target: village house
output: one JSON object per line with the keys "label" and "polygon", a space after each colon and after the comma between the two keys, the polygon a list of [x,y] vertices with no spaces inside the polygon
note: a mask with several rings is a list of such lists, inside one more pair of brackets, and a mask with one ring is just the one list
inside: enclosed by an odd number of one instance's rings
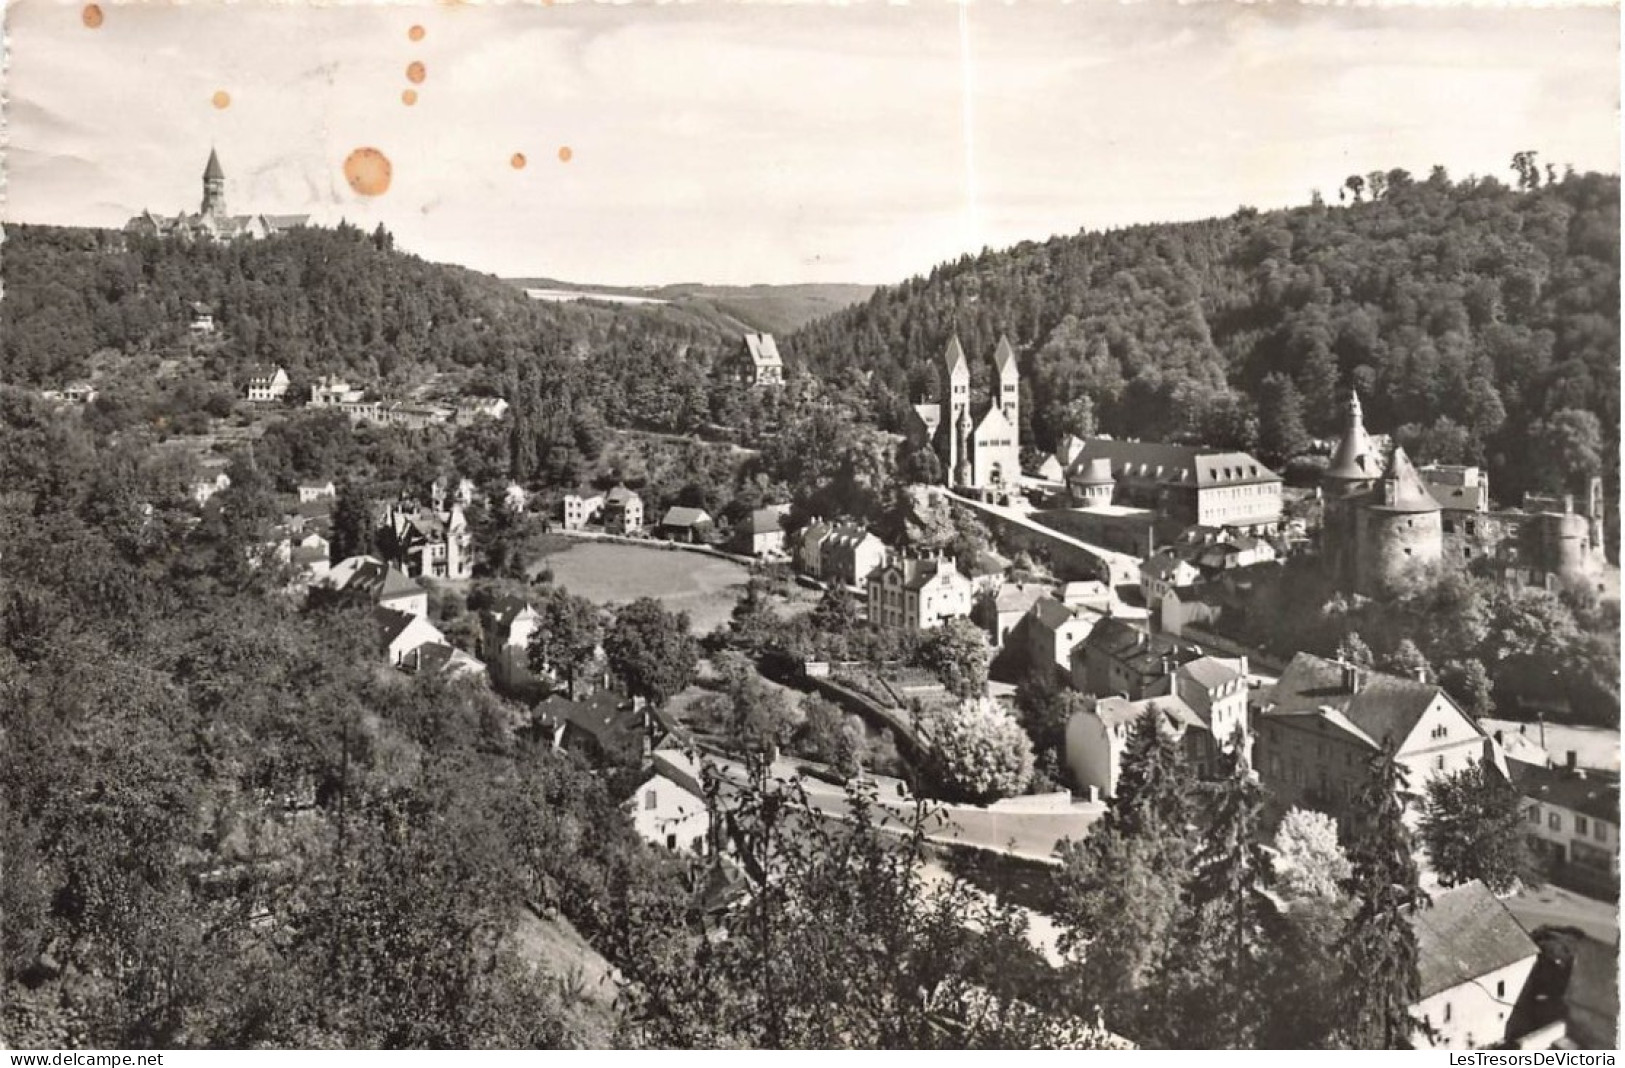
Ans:
{"label": "village house", "polygon": [[1395,747],[1397,761],[1407,769],[1410,794],[1420,796],[1431,778],[1460,771],[1479,761],[1488,761],[1503,775],[1508,774],[1497,748],[1481,726],[1436,685],[1421,680],[1396,676],[1299,652],[1267,695],[1255,726],[1261,779],[1283,808],[1304,807],[1319,810],[1346,822],[1353,802],[1366,780],[1369,761],[1387,745]]}
{"label": "village house", "polygon": [[1134,723],[1149,712],[1158,716],[1161,729],[1180,742],[1187,763],[1203,778],[1217,778],[1225,772],[1221,757],[1232,752],[1239,740],[1244,756],[1250,759],[1252,744],[1247,727],[1248,696],[1246,660],[1202,657],[1179,666],[1175,671],[1171,694],[1132,700],[1116,696],[1101,697],[1073,715],[1066,728],[1066,760],[1077,784],[1107,798],[1115,794],[1123,754]]}
{"label": "village house", "polygon": [[746,333],[735,355],[733,365],[739,381],[752,386],[783,385],[785,368],[775,340],[771,334],[756,334]]}
{"label": "village house", "polygon": [[731,544],[733,552],[758,558],[783,555],[786,538],[784,519],[787,509],[783,506],[774,506],[754,510],[736,527]]}
{"label": "village house", "polygon": [[1100,697],[1117,695],[1131,702],[1171,693],[1174,670],[1180,665],[1203,655],[1197,647],[1164,634],[1151,634],[1119,618],[1107,617],[1098,622],[1083,641],[1072,651],[1070,664],[1072,684],[1075,689]]}
{"label": "village house", "polygon": [[1063,674],[1070,675],[1073,651],[1088,637],[1103,618],[1103,614],[1083,607],[1073,607],[1047,594],[1032,604],[1028,626],[1030,659],[1033,666],[1052,664]]}
{"label": "village house", "polygon": [[1110,614],[1116,599],[1115,593],[1107,583],[1097,580],[1064,581],[1059,587],[1056,596],[1063,604],[1073,608],[1088,608],[1103,614]]}
{"label": "village house", "polygon": [[657,768],[651,768],[633,796],[622,805],[631,817],[634,829],[645,841],[670,851],[706,855],[711,852],[711,816],[706,800]]}
{"label": "village house", "polygon": [[399,562],[408,575],[448,580],[463,580],[471,577],[473,565],[472,535],[461,505],[454,503],[447,509],[424,507],[408,503],[390,507],[386,525],[392,547],[391,557]]}
{"label": "village house", "polygon": [[302,483],[298,485],[297,490],[299,502],[303,504],[321,500],[336,500],[337,493],[334,483],[330,481],[320,483]]}
{"label": "village house", "polygon": [[970,617],[975,591],[970,580],[961,574],[952,560],[939,556],[896,556],[870,574],[867,579],[868,619],[871,625],[917,633],[934,629],[949,619]]}
{"label": "village house", "polygon": [[562,498],[561,509],[561,520],[564,530],[583,530],[591,523],[601,518],[605,504],[605,494],[590,487],[583,487],[566,493]]}
{"label": "village house", "polygon": [[835,583],[851,587],[861,587],[872,572],[884,563],[887,549],[884,543],[860,524],[848,523],[833,524],[815,519],[800,535],[798,554],[801,570],[828,583]]}
{"label": "village house", "polygon": [[644,507],[640,496],[623,485],[618,484],[605,494],[603,509],[603,524],[606,532],[623,536],[631,536],[641,534],[644,528]]}
{"label": "village house", "polygon": [[603,689],[582,697],[573,697],[564,693],[554,693],[536,705],[533,714],[533,729],[556,749],[575,751],[598,755],[619,763],[638,763],[649,750],[651,721],[637,702],[611,690]]}
{"label": "village house", "polygon": [[991,595],[997,593],[1002,587],[1011,564],[1010,560],[991,550],[977,551],[970,559],[960,561],[961,569],[971,580],[978,594]]}
{"label": "village house", "polygon": [[476,657],[444,642],[431,641],[418,646],[407,653],[399,666],[410,674],[435,675],[456,679],[471,679],[484,681],[486,677],[486,665]]}
{"label": "village house", "polygon": [[247,398],[250,402],[267,403],[278,401],[287,393],[290,385],[289,377],[281,366],[271,368],[259,367],[251,370],[247,388]]}
{"label": "village house", "polygon": [[308,406],[312,408],[339,407],[361,403],[364,395],[364,391],[353,387],[342,378],[324,375],[319,377],[312,385]]}
{"label": "village house", "polygon": [[232,483],[228,474],[222,470],[214,470],[193,480],[189,487],[189,495],[196,504],[201,507],[219,493],[229,488]]}
{"label": "village house", "polygon": [[659,535],[667,540],[696,544],[703,544],[713,527],[713,520],[704,509],[684,506],[671,506],[665,513],[659,526]]}
{"label": "village house", "polygon": [[406,614],[428,617],[428,592],[424,587],[399,569],[388,565],[378,558],[369,556],[351,556],[331,566],[319,591],[313,590],[313,594],[323,598],[339,597],[386,608]]}
{"label": "village house", "polygon": [[194,301],[189,308],[190,315],[189,328],[194,335],[209,335],[215,333],[216,325],[213,308],[208,304]]}
{"label": "village house", "polygon": [[523,689],[539,684],[540,680],[529,668],[529,645],[541,618],[529,601],[515,596],[502,596],[481,611],[481,652],[491,668],[493,678],[499,688],[510,691]]}
{"label": "village house", "polygon": [[399,667],[404,665],[411,653],[427,643],[445,643],[445,635],[424,616],[415,615],[378,605],[374,610],[374,620],[380,648],[391,665]]}
{"label": "village house", "polygon": [[1474,1049],[1502,1047],[1522,1037],[1513,1032],[1515,1011],[1533,972],[1540,950],[1500,899],[1477,880],[1453,888],[1433,891],[1431,905],[1415,910],[1409,918],[1417,943],[1421,998],[1410,1010],[1432,1033],[1419,1028],[1411,1042],[1416,1049]]}
{"label": "village house", "polygon": [[1005,583],[994,595],[977,598],[973,611],[972,620],[988,631],[994,647],[1001,650],[1021,632],[1026,633],[1026,618],[1037,602],[1049,596],[1050,588],[1044,584],[1028,582]]}
{"label": "village house", "polygon": [[1578,768],[1574,752],[1568,753],[1569,763],[1561,769],[1514,760],[1507,762],[1512,781],[1524,799],[1527,839],[1534,855],[1557,865],[1571,865],[1597,877],[1603,886],[1617,881],[1620,846],[1619,827],[1619,786],[1617,777],[1604,772]]}
{"label": "village house", "polygon": [[1148,605],[1158,605],[1170,590],[1189,587],[1199,582],[1203,576],[1201,570],[1182,553],[1170,547],[1161,550],[1141,563],[1140,571],[1140,585],[1144,602]]}
{"label": "village house", "polygon": [[484,420],[500,420],[505,417],[510,408],[509,402],[503,398],[487,396],[467,397],[456,403],[453,419],[459,426],[469,426]]}

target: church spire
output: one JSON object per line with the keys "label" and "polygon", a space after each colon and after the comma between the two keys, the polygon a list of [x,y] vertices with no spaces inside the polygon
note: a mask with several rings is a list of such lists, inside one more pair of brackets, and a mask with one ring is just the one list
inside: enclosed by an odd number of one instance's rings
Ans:
{"label": "church spire", "polygon": [[226,215],[225,190],[225,175],[215,150],[212,146],[203,177],[203,197],[200,211],[203,216],[217,219]]}
{"label": "church spire", "polygon": [[205,181],[218,180],[224,180],[224,173],[215,150],[212,146],[203,177]]}

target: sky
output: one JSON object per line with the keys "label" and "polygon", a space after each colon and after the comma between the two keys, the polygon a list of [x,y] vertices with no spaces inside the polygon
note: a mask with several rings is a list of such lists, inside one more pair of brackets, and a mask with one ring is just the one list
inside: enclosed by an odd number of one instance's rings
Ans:
{"label": "sky", "polygon": [[[7,7],[5,221],[118,227],[139,211],[196,211],[209,148],[219,150],[231,212],[310,213],[319,222],[384,223],[412,253],[489,272],[618,285],[900,281],[967,252],[1065,233],[1306,203],[1317,188],[1331,203],[1347,174],[1399,168],[1512,178],[1511,154],[1533,148],[1545,162],[1619,172],[1620,19],[1617,7],[1337,7],[1279,3],[948,0],[844,4],[695,3],[317,4],[101,2],[99,25],[82,3],[21,0]],[[358,148],[374,148],[391,162],[388,190],[368,196],[347,183],[344,162]]]}

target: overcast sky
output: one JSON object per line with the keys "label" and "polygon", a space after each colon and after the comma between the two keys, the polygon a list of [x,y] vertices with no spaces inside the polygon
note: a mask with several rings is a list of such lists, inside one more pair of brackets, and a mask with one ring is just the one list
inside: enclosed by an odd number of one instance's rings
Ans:
{"label": "overcast sky", "polygon": [[[1318,188],[1331,201],[1346,174],[1398,167],[1510,176],[1509,157],[1522,148],[1582,169],[1618,171],[1619,12],[1614,8],[1508,9],[1335,8],[1283,5],[1049,2],[883,5],[598,4],[275,6],[107,2],[100,27],[86,28],[80,4],[25,0],[10,6],[6,220],[117,227],[138,210],[197,211],[201,173],[211,145],[219,148],[232,212],[311,213],[320,221],[384,222],[410,251],[492,272],[604,283],[895,282],[969,250],[1091,229],[1302,203]],[[394,164],[390,190],[368,199],[346,186],[342,161],[358,146],[379,148]],[[415,88],[405,74],[415,59],[427,73]]]}

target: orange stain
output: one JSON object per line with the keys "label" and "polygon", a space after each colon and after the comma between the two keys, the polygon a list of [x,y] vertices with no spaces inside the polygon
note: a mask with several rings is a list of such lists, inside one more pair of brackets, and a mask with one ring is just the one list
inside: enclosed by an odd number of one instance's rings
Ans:
{"label": "orange stain", "polygon": [[100,6],[94,2],[83,6],[81,17],[84,26],[91,29],[95,29],[101,26],[104,20],[104,15]]}
{"label": "orange stain", "polygon": [[514,153],[510,160],[510,165],[516,170],[523,169],[527,164],[527,160],[524,154],[520,153]]}
{"label": "orange stain", "polygon": [[409,39],[414,42],[423,40],[426,31],[422,25],[413,25],[408,32]]}
{"label": "orange stain", "polygon": [[561,146],[558,150],[558,158],[560,162],[566,163],[570,162],[573,157],[573,150],[568,146]]}
{"label": "orange stain", "polygon": [[418,95],[416,91],[411,89],[403,90],[401,97],[403,104],[409,106],[415,105],[418,99]]}
{"label": "orange stain", "polygon": [[213,106],[217,109],[225,109],[229,107],[231,103],[231,96],[226,90],[217,90],[212,96],[211,101]]}
{"label": "orange stain", "polygon": [[414,61],[408,65],[406,72],[407,79],[414,84],[420,84],[425,80],[426,74],[426,69],[424,64],[420,61]]}
{"label": "orange stain", "polygon": [[344,161],[343,168],[347,182],[354,191],[364,196],[380,196],[389,189],[392,177],[392,166],[388,158],[376,148],[364,147],[353,150]]}

